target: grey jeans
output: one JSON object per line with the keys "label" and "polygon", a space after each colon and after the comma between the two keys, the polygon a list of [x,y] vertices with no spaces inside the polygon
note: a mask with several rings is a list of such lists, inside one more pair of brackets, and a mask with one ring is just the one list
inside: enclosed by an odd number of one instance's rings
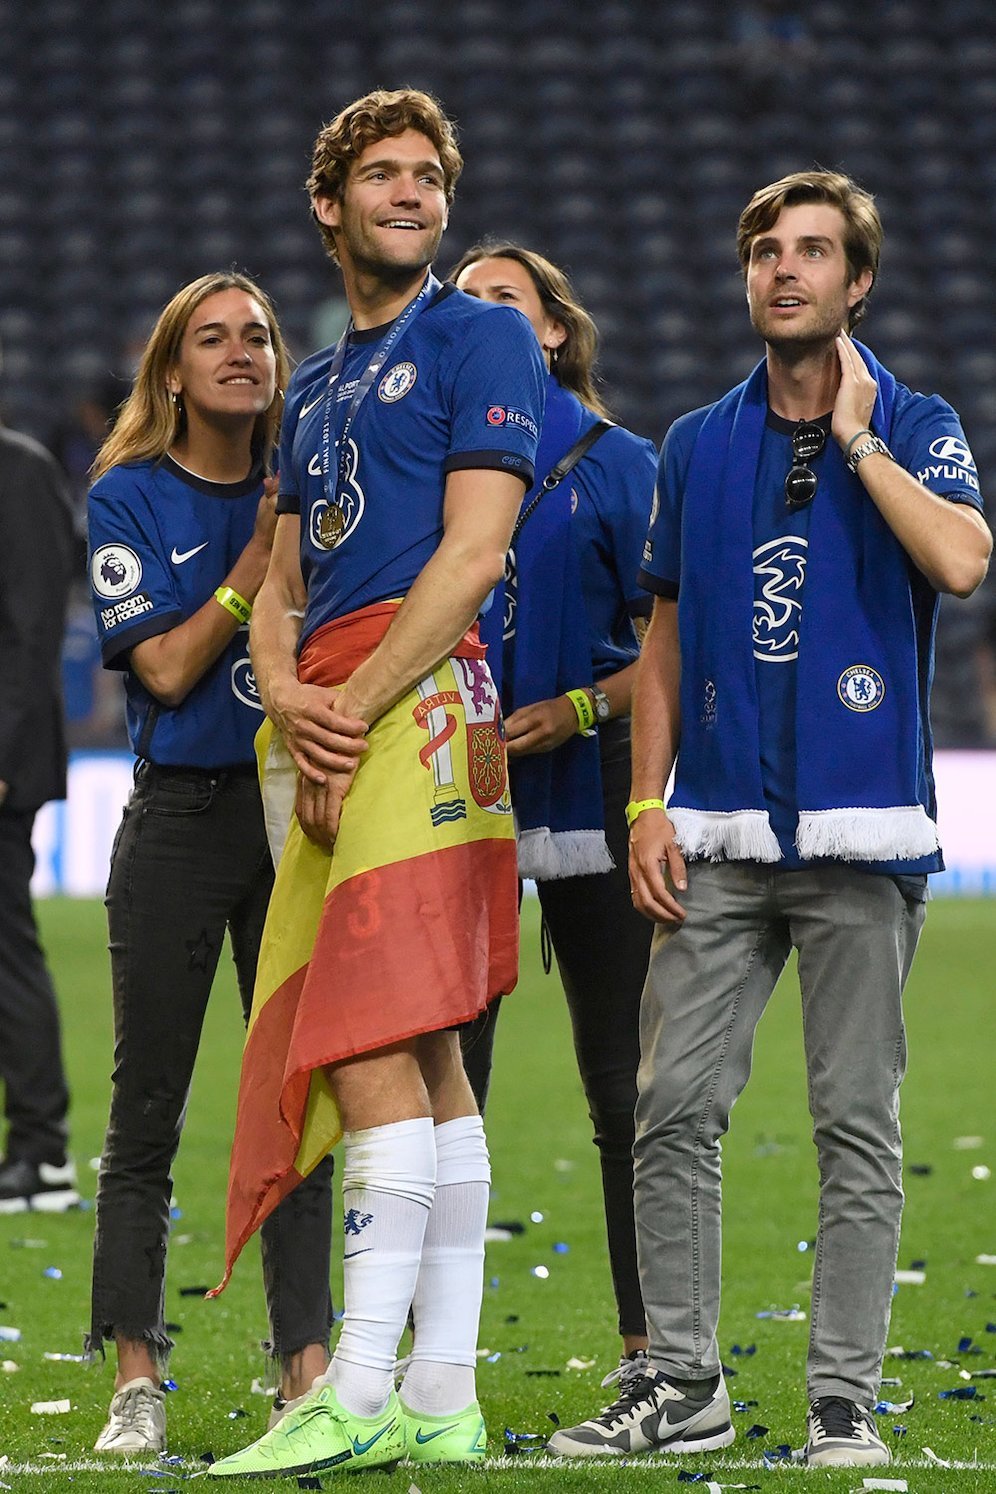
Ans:
{"label": "grey jeans", "polygon": [[653,1363],[666,1373],[694,1380],[722,1370],[717,1340],[721,1262],[721,1136],[728,1130],[730,1110],[749,1078],[754,1031],[793,945],[798,949],[809,1101],[820,1172],[819,1224],[814,1269],[807,1379],[808,1398],[837,1394],[871,1407],[877,1398],[888,1326],[902,1206],[899,1088],[907,1062],[901,998],[925,915],[925,903],[906,896],[895,879],[838,865],[780,872],[751,862],[691,864],[684,926],[655,933],[641,1013],[641,1060],[634,1155],[638,1254]]}

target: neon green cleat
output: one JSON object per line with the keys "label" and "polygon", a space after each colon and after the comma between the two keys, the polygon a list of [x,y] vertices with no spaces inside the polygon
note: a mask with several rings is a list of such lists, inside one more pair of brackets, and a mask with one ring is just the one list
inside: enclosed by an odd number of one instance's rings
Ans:
{"label": "neon green cleat", "polygon": [[485,1457],[487,1440],[484,1420],[478,1403],[474,1401],[465,1411],[449,1416],[436,1416],[410,1411],[401,1403],[405,1429],[406,1452],[409,1460],[421,1463],[465,1463],[482,1461]]}
{"label": "neon green cleat", "polygon": [[397,1394],[393,1391],[383,1415],[369,1419],[352,1415],[340,1405],[333,1388],[326,1384],[318,1391],[310,1394],[271,1430],[245,1449],[210,1465],[208,1475],[215,1478],[267,1478],[323,1472],[352,1472],[375,1467],[393,1468],[406,1452],[405,1419]]}

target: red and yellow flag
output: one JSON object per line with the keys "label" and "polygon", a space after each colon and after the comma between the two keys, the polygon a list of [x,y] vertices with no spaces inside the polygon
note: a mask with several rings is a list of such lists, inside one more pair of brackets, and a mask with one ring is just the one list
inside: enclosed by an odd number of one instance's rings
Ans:
{"label": "red and yellow flag", "polygon": [[[293,813],[294,765],[268,722],[257,738],[269,830],[287,830],[263,937],[241,1075],[227,1209],[225,1285],[242,1246],[259,1224],[336,1143],[342,1131],[324,1066],[474,1018],[495,996],[512,990],[517,977],[518,939],[516,854],[499,705],[474,629],[457,651],[375,723],[368,734],[368,746],[344,804],[334,852],[330,856],[305,838]],[[384,604],[350,615],[313,636],[298,671],[311,682],[330,684],[344,680],[385,631],[396,606]]]}

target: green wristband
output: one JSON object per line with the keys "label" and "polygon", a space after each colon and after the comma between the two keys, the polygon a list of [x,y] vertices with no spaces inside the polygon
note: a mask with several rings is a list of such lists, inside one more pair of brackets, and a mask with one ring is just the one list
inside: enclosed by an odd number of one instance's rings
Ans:
{"label": "green wristband", "polygon": [[627,804],[625,810],[627,824],[631,829],[638,816],[646,810],[653,809],[665,810],[665,804],[662,798],[651,798],[638,801],[632,801]]}
{"label": "green wristband", "polygon": [[578,725],[577,729],[579,733],[593,729],[596,724],[596,714],[589,695],[586,690],[576,689],[565,692],[573,707],[577,717]]}
{"label": "green wristband", "polygon": [[248,624],[251,618],[252,612],[252,605],[230,586],[220,586],[215,590],[214,595],[215,600],[242,624]]}

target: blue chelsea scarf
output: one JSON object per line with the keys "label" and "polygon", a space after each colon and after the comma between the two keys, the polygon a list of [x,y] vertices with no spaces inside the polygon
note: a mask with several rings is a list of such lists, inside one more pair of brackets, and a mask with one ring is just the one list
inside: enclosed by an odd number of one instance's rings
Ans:
{"label": "blue chelsea scarf", "polygon": [[[938,847],[936,826],[921,801],[926,729],[920,706],[916,633],[908,556],[834,442],[829,442],[810,521],[807,571],[799,646],[796,733],[798,823],[795,846],[805,860],[878,861],[919,858]],[[690,462],[684,498],[679,619],[682,658],[680,751],[670,813],[686,856],[777,862],[782,856],[765,807],[761,773],[755,664],[752,655],[754,487],[767,411],[767,371],[763,360],[748,378],[715,405],[703,423]],[[863,345],[855,344],[879,386],[871,424],[888,445],[895,403],[895,379]]]}

